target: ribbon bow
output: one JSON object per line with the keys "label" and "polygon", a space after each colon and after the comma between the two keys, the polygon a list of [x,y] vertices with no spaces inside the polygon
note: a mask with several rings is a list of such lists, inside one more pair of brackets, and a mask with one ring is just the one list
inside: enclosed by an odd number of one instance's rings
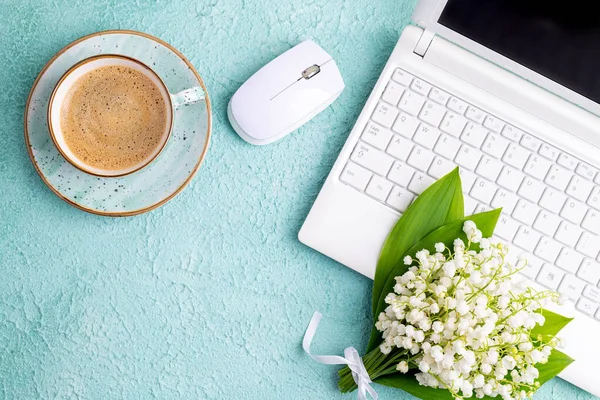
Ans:
{"label": "ribbon bow", "polygon": [[357,350],[353,347],[349,347],[344,350],[344,357],[331,355],[313,355],[310,351],[310,346],[319,324],[322,318],[322,314],[315,311],[304,335],[302,346],[305,352],[314,360],[320,363],[330,365],[348,365],[352,373],[353,378],[358,387],[358,400],[367,400],[367,392],[373,400],[377,400],[378,396],[374,389],[370,386],[372,382]]}

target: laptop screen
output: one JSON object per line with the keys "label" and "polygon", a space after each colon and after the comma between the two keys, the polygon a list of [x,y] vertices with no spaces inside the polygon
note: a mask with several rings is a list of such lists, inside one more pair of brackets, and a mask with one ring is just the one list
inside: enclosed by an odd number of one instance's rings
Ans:
{"label": "laptop screen", "polygon": [[600,104],[600,19],[597,15],[597,2],[577,0],[570,2],[563,2],[543,0],[449,0],[439,19],[439,23],[524,66]]}

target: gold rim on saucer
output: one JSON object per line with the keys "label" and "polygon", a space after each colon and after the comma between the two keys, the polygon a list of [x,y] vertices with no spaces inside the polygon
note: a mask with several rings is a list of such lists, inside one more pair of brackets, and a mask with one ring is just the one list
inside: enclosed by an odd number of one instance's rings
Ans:
{"label": "gold rim on saucer", "polygon": [[[59,152],[71,165],[88,174],[101,177],[110,178],[114,178],[121,177],[132,174],[146,167],[160,155],[165,147],[172,133],[174,122],[174,117],[173,106],[169,91],[162,78],[148,66],[139,60],[126,56],[115,54],[103,54],[87,58],[75,64],[61,76],[54,88],[50,97],[47,109],[47,116],[48,126],[51,138],[55,146]],[[168,95],[168,102],[167,106],[169,109],[171,123],[167,134],[158,152],[144,163],[135,169],[121,174],[112,174],[108,175],[95,172],[89,170],[82,165],[79,165],[65,153],[57,141],[52,124],[51,110],[55,99],[55,95],[60,86],[63,82],[72,73],[80,67],[90,62],[106,58],[118,58],[130,61],[140,65],[152,73],[158,80]]]}
{"label": "gold rim on saucer", "polygon": [[[151,35],[141,32],[130,30],[107,30],[94,33],[80,38],[66,46],[53,56],[45,65],[38,75],[31,88],[25,107],[24,120],[24,133],[26,145],[29,156],[36,171],[42,180],[50,189],[55,194],[61,199],[67,203],[81,210],[96,215],[116,217],[122,217],[138,215],[155,209],[163,205],[172,199],[182,191],[191,181],[196,174],[204,160],[209,145],[212,132],[212,117],[210,100],[207,89],[202,79],[190,61],[178,50],[166,42]],[[28,133],[27,120],[30,104],[34,92],[40,80],[48,68],[63,54],[74,46],[90,38],[109,34],[125,34],[134,35],[146,38],[156,42],[167,48],[174,53],[185,62],[190,70],[195,76],[199,84],[206,95],[205,100],[206,101],[207,123],[206,141],[199,159],[187,178],[174,192],[162,200],[150,206],[137,210],[122,212],[111,212],[101,211],[85,207],[63,196],[57,189],[53,187],[45,177],[39,167],[32,151]]]}

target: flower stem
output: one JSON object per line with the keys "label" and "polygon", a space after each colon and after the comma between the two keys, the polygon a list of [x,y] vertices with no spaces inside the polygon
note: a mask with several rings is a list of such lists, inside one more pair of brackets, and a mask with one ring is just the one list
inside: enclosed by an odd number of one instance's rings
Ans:
{"label": "flower stem", "polygon": [[[387,355],[383,354],[378,346],[362,358],[363,363],[372,381],[380,377],[391,373],[390,371],[389,364],[393,362],[397,363],[399,358],[405,354],[399,351],[391,353]],[[338,372],[339,378],[338,386],[341,392],[346,393],[357,389],[357,386],[353,378],[351,370],[347,365]],[[395,366],[393,372],[395,372]]]}

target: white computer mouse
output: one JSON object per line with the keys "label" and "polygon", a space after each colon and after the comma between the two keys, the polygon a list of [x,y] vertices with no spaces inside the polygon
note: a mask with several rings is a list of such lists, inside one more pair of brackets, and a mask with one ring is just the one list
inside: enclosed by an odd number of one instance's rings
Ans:
{"label": "white computer mouse", "polygon": [[255,145],[265,145],[281,139],[307,122],[331,104],[341,93],[345,86],[336,64],[332,57],[313,41],[307,40],[292,48],[275,59],[258,71],[241,86],[231,99],[228,106],[228,117],[235,131],[246,141]]}

